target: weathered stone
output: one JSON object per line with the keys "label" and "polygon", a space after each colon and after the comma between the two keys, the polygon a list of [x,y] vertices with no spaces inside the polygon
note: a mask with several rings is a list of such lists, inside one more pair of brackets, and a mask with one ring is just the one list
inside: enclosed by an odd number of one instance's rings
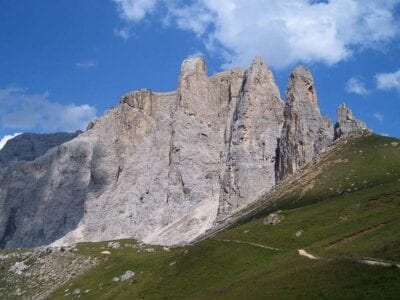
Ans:
{"label": "weathered stone", "polygon": [[242,87],[234,101],[233,111],[225,132],[225,168],[221,176],[222,180],[220,198],[220,214],[223,216],[251,202],[263,190],[269,190],[275,183],[275,171],[276,147],[283,122],[283,103],[272,73],[265,64],[260,57],[256,57],[249,70],[245,72]]}
{"label": "weathered stone", "polygon": [[284,215],[283,215],[279,213],[272,213],[263,219],[263,224],[266,225],[276,225],[282,222],[283,218],[284,220]]}
{"label": "weathered stone", "polygon": [[365,123],[365,122],[359,120],[355,118],[351,109],[347,107],[344,102],[337,110],[337,116],[338,120],[335,126],[335,139],[342,137],[346,137],[352,134],[357,134],[370,132]]}
{"label": "weathered stone", "polygon": [[324,149],[327,145],[333,141],[333,129],[332,122],[326,117],[321,116],[317,99],[317,94],[313,78],[309,70],[301,66],[297,66],[290,76],[288,88],[286,94],[286,103],[284,113],[285,121],[283,126],[282,133],[278,146],[278,158],[276,174],[277,180],[281,180],[287,176],[294,173],[309,162]]}
{"label": "weathered stone", "polygon": [[15,273],[17,275],[22,275],[24,271],[26,271],[30,267],[23,262],[15,262],[15,264],[10,267],[9,272]]}
{"label": "weathered stone", "polygon": [[121,281],[125,281],[130,279],[134,277],[135,275],[136,274],[132,271],[129,270],[127,271],[122,275],[121,275],[120,279]]}
{"label": "weathered stone", "polygon": [[58,146],[73,139],[83,132],[78,131],[74,133],[59,133],[47,134],[25,133],[21,134],[10,140],[6,144],[0,151],[0,162],[23,161],[32,161],[39,157],[43,155],[50,149]]}

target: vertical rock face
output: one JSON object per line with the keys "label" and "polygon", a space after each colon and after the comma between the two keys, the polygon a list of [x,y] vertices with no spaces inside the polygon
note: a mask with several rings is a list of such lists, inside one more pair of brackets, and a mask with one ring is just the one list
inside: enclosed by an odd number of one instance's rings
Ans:
{"label": "vertical rock face", "polygon": [[335,139],[342,137],[345,137],[351,134],[358,133],[366,132],[370,132],[365,123],[365,122],[359,120],[355,118],[351,109],[347,107],[344,102],[337,110],[337,117],[338,121],[335,125]]}
{"label": "vertical rock face", "polygon": [[[272,73],[260,58],[256,58],[248,70],[237,68],[208,77],[206,65],[202,57],[193,57],[182,62],[177,91],[166,93],[157,93],[145,89],[129,93],[121,97],[119,104],[100,118],[92,121],[85,132],[75,138],[52,149],[34,160],[0,165],[0,247],[6,248],[35,246],[52,243],[59,245],[80,242],[133,238],[149,243],[172,245],[190,242],[210,228],[217,222],[250,203],[274,186],[275,182],[296,171],[308,162],[333,140],[333,129],[331,121],[320,114],[313,78],[307,69],[298,66],[290,76],[286,105],[282,101]],[[360,127],[359,123],[353,126],[348,113],[342,113],[336,130],[341,134]]]}
{"label": "vertical rock face", "polygon": [[308,69],[298,66],[290,75],[288,87],[286,94],[286,103],[284,113],[285,121],[283,127],[282,134],[278,146],[278,157],[276,173],[277,180],[281,180],[286,176],[294,173],[300,168],[309,162],[325,148],[329,143],[333,141],[333,129],[332,122],[326,117],[321,116],[318,104],[316,91],[313,78]]}
{"label": "vertical rock face", "polygon": [[277,140],[279,136],[283,122],[283,103],[272,73],[267,67],[260,57],[256,57],[251,66],[244,74],[244,82],[235,104],[231,124],[227,124],[226,145],[225,168],[221,176],[222,182],[220,200],[220,213],[225,214],[237,209],[250,202],[254,196],[254,190],[270,189],[275,183],[275,175],[274,170]]}

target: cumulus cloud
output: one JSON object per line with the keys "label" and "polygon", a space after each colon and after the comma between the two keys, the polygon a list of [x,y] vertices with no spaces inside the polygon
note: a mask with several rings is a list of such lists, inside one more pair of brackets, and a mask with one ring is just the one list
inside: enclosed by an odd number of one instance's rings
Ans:
{"label": "cumulus cloud", "polygon": [[378,89],[387,91],[390,90],[397,90],[400,94],[400,68],[398,71],[391,73],[380,73],[375,75],[376,82],[377,86]]}
{"label": "cumulus cloud", "polygon": [[156,5],[159,0],[111,0],[117,4],[118,10],[121,17],[127,20],[135,22],[141,21],[147,14],[152,12]]}
{"label": "cumulus cloud", "polygon": [[262,55],[273,67],[282,68],[298,62],[320,62],[331,65],[351,57],[356,51],[361,49],[381,47],[399,36],[399,21],[395,17],[394,12],[400,0],[334,0],[326,1],[292,0],[288,1],[274,0],[253,0],[249,1],[235,0],[194,0],[190,1],[176,0],[112,0],[117,4],[121,17],[125,20],[136,24],[157,10],[162,11],[168,20],[167,24],[192,32],[197,35],[210,51],[222,53],[228,65],[247,65],[256,54]]}
{"label": "cumulus cloud", "polygon": [[84,129],[90,120],[96,116],[97,112],[95,108],[86,104],[82,105],[68,104],[62,104],[50,101],[48,93],[36,94],[30,94],[20,88],[7,88],[5,89],[0,89],[0,126],[4,128],[23,130],[23,131],[32,130],[44,132],[67,131],[74,131],[80,129]]}
{"label": "cumulus cloud", "polygon": [[0,140],[0,151],[3,148],[8,141],[21,134],[23,133],[16,133],[12,135],[6,135],[2,138]]}
{"label": "cumulus cloud", "polygon": [[346,83],[345,89],[348,93],[352,93],[360,95],[367,95],[369,92],[365,86],[364,82],[360,80],[360,79],[356,77],[351,77]]}
{"label": "cumulus cloud", "polygon": [[380,113],[374,113],[374,117],[380,122],[382,123],[384,119],[384,115]]}
{"label": "cumulus cloud", "polygon": [[75,65],[79,68],[86,69],[97,67],[97,62],[96,62],[92,60],[88,60],[86,61],[77,62]]}

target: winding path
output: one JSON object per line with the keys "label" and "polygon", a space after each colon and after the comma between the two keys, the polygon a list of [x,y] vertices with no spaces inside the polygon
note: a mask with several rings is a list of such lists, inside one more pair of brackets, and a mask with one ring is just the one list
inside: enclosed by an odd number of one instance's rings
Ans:
{"label": "winding path", "polygon": [[[400,269],[400,263],[393,262],[389,261],[380,260],[372,258],[366,259],[357,259],[349,258],[350,260],[363,264],[372,266],[385,267],[396,267]],[[214,239],[215,241],[228,242],[234,243],[245,244],[261,248],[276,251],[280,251],[284,249],[277,248],[268,246],[256,243],[249,242],[237,240],[223,239]],[[320,258],[309,253],[305,250],[303,249],[299,249],[297,250],[299,255],[307,258],[313,260],[319,260]]]}
{"label": "winding path", "polygon": [[225,242],[230,242],[244,244],[250,245],[261,248],[277,251],[281,251],[283,249],[280,249],[272,247],[267,246],[260,244],[249,242],[242,241],[238,240],[218,239],[215,239],[213,240]]}

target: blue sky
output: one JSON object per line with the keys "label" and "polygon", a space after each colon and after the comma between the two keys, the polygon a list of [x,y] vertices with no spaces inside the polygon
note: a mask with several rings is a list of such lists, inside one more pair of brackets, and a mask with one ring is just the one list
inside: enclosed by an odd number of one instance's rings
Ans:
{"label": "blue sky", "polygon": [[150,88],[157,91],[175,90],[181,61],[187,56],[201,54],[206,58],[210,75],[233,66],[248,67],[254,55],[261,55],[274,72],[283,97],[289,74],[296,64],[304,64],[311,69],[315,79],[322,112],[335,119],[335,110],[343,100],[352,108],[357,117],[361,118],[377,133],[400,137],[400,0],[342,0],[320,1],[294,0],[289,1],[271,0],[218,0],[57,0],[0,0],[0,138],[20,132],[38,132],[71,131],[84,128],[91,118],[102,115],[107,109],[117,104],[120,94],[140,88]]}

